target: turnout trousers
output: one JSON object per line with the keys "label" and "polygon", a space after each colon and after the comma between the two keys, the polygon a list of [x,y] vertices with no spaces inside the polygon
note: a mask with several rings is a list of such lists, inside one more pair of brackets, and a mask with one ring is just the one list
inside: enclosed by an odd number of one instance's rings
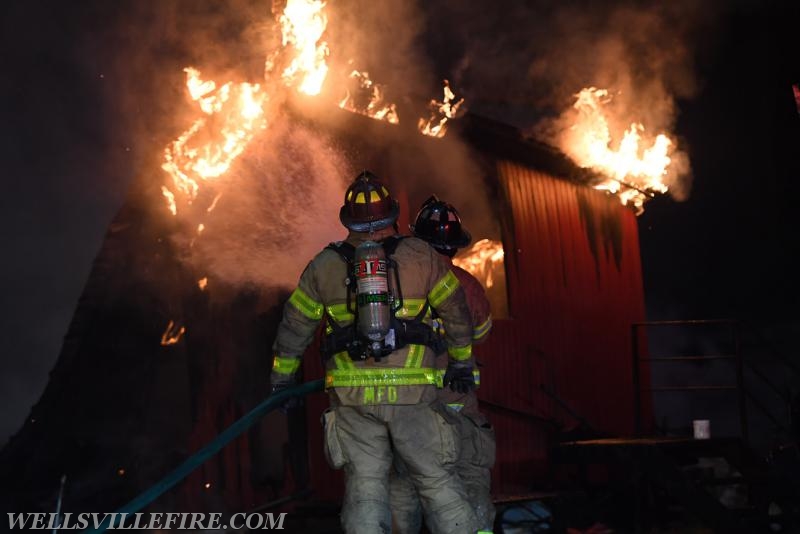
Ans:
{"label": "turnout trousers", "polygon": [[[462,414],[452,415],[458,419],[459,454],[456,463],[456,472],[462,483],[477,520],[479,528],[478,532],[492,532],[495,513],[490,491],[490,470],[495,460],[495,444],[494,431],[484,416],[477,412],[469,415]],[[407,467],[401,459],[396,459],[390,478],[390,497],[396,534],[420,534],[422,523],[422,512],[416,490]]]}
{"label": "turnout trousers", "polygon": [[429,404],[424,402],[412,405],[337,406],[325,414],[326,454],[331,467],[345,469],[345,493],[342,510],[342,526],[347,534],[370,534],[391,533],[392,515],[389,500],[389,476],[395,454],[406,467],[409,479],[415,488],[428,526],[433,534],[463,534],[476,532],[478,523],[461,482],[453,472],[458,450],[458,434],[455,428]]}

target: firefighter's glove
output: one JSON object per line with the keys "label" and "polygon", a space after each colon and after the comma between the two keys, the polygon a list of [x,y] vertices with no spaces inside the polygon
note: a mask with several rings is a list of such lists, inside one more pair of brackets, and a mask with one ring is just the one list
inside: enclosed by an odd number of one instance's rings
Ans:
{"label": "firefighter's glove", "polygon": [[451,361],[448,365],[443,380],[444,387],[449,387],[452,391],[464,394],[475,388],[473,373],[473,366],[469,363]]}
{"label": "firefighter's glove", "polygon": [[[291,379],[286,379],[271,385],[271,395],[274,395],[280,392],[293,387],[296,385],[296,381],[293,376]],[[302,405],[301,397],[293,396],[285,399],[278,409],[285,414],[290,410],[298,407]]]}

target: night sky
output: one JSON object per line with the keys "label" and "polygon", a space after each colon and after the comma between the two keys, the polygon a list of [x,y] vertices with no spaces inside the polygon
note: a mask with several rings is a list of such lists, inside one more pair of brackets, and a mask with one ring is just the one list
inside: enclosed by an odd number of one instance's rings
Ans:
{"label": "night sky", "polygon": [[[3,129],[0,157],[3,167],[0,213],[2,301],[0,372],[0,443],[16,430],[44,387],[104,233],[136,176],[155,165],[163,147],[182,126],[164,127],[164,113],[183,98],[178,89],[184,65],[205,57],[192,51],[187,39],[158,34],[161,13],[173,17],[183,9],[192,11],[186,22],[173,24],[191,34],[193,21],[205,20],[224,8],[207,3],[106,1],[75,2],[33,1],[1,3],[2,49],[0,100]],[[731,317],[767,324],[799,319],[797,209],[800,187],[800,120],[792,94],[792,83],[800,83],[800,59],[796,39],[800,10],[797,2],[715,2],[689,36],[697,88],[691,96],[677,98],[678,115],[675,132],[690,154],[694,187],[684,203],[665,196],[649,203],[639,221],[648,319]],[[474,102],[471,110],[527,127],[543,113],[522,87],[498,97],[484,91],[474,79],[482,66],[476,61],[464,68],[462,53],[468,39],[498,43],[487,55],[519,59],[518,39],[524,39],[527,29],[508,29],[503,17],[483,17],[479,35],[445,28],[433,36],[423,31],[415,46],[428,54],[433,78],[466,68],[464,93]],[[557,2],[507,2],[518,9],[552,11]],[[515,62],[483,85],[505,84]],[[240,55],[228,61],[241,60],[249,74],[260,60]],[[431,13],[446,13],[452,2],[433,2]],[[228,13],[229,28],[247,22]],[[458,15],[475,19],[480,13],[459,8]],[[547,35],[547,26],[530,29],[540,39]],[[251,12],[262,2],[237,2]],[[532,73],[519,62],[521,79]],[[159,83],[167,87],[154,99]],[[232,37],[234,50],[243,43]]]}
{"label": "night sky", "polygon": [[663,198],[650,203],[640,221],[641,242],[649,312],[653,318],[692,317],[738,318],[765,321],[798,318],[797,237],[797,203],[800,190],[800,120],[790,84],[800,81],[800,64],[793,25],[799,13],[796,3],[794,8],[734,12],[721,21],[719,40],[715,50],[700,51],[697,68],[704,84],[697,98],[682,103],[677,132],[688,141],[694,176],[690,200],[679,204]]}

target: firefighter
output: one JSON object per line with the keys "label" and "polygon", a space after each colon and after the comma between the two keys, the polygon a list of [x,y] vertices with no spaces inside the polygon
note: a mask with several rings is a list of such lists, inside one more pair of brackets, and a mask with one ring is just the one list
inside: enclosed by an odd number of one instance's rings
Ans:
{"label": "firefighter", "polygon": [[[457,383],[439,391],[440,399],[453,413],[458,414],[458,426],[460,437],[460,451],[455,470],[462,480],[478,520],[482,532],[491,532],[495,514],[490,492],[490,471],[495,459],[495,441],[494,432],[486,417],[478,409],[478,401],[473,388],[461,389]],[[485,340],[492,326],[489,301],[480,282],[468,272],[452,264],[451,260],[457,250],[470,244],[471,236],[463,226],[457,210],[451,205],[432,196],[423,204],[410,228],[413,234],[429,243],[451,263],[451,269],[464,289],[474,325],[473,343],[479,343]],[[422,518],[419,502],[406,466],[398,459],[391,477],[390,495],[396,532],[403,534],[416,534],[420,531]],[[445,366],[447,362],[437,361],[439,367]],[[445,319],[444,326],[445,331],[450,327]]]}
{"label": "firefighter", "polygon": [[[284,314],[273,346],[274,358],[271,380],[273,393],[293,385],[303,352],[314,336],[319,321],[325,321],[322,351],[326,360],[325,382],[332,406],[324,413],[325,454],[332,467],[345,470],[345,492],[340,520],[347,534],[391,533],[391,511],[389,505],[389,475],[394,455],[401,458],[419,495],[427,523],[433,533],[460,534],[477,531],[477,520],[459,478],[453,472],[459,435],[447,409],[438,403],[437,386],[454,383],[461,388],[473,387],[472,324],[463,289],[445,260],[423,240],[396,234],[398,204],[374,174],[364,170],[347,189],[339,220],[350,231],[345,241],[330,244],[310,262],[284,308]],[[433,367],[442,342],[430,326],[434,312],[447,322],[446,338],[449,361],[444,377]]]}

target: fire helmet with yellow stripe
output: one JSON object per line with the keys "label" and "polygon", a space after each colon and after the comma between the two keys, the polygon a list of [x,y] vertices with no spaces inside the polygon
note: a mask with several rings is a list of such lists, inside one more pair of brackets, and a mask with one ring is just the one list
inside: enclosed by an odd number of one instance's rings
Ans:
{"label": "fire helmet with yellow stripe", "polygon": [[340,210],[339,218],[343,225],[350,230],[358,232],[371,232],[385,228],[395,223],[399,213],[399,204],[390,194],[387,188],[383,185],[378,177],[369,171],[365,170],[356,177],[345,193],[344,203]]}

